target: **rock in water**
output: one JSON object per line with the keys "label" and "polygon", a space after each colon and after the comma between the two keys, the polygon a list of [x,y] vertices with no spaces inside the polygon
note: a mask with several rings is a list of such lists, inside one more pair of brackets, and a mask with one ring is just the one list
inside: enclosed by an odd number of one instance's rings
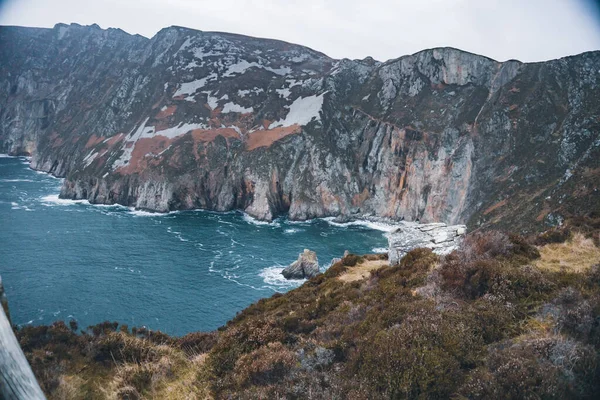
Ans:
{"label": "rock in water", "polygon": [[299,279],[310,278],[316,276],[319,272],[319,266],[317,256],[315,252],[304,248],[304,252],[299,254],[298,260],[294,262],[282,271],[282,275],[287,279]]}
{"label": "rock in water", "polygon": [[398,264],[401,258],[412,249],[419,248],[428,248],[441,255],[448,254],[457,248],[466,232],[466,225],[455,225],[449,226],[444,223],[419,224],[403,223],[400,228],[388,235],[389,249],[388,254],[390,265]]}

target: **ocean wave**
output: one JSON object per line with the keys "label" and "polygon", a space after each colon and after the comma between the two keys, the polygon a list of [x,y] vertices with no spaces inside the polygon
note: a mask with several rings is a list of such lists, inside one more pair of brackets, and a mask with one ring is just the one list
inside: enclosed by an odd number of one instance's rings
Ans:
{"label": "ocean wave", "polygon": [[13,156],[6,154],[1,154],[0,152],[0,158],[17,158],[17,156]]}
{"label": "ocean wave", "polygon": [[158,217],[166,215],[165,213],[152,212],[150,211],[138,210],[132,207],[130,208],[129,209],[129,214],[130,214],[136,217]]}
{"label": "ocean wave", "polygon": [[285,267],[278,265],[265,268],[259,273],[259,275],[267,285],[275,286],[281,289],[290,288],[294,288],[299,286],[306,281],[306,279],[294,280],[289,280],[283,277],[281,273]]}
{"label": "ocean wave", "polygon": [[285,228],[284,233],[289,234],[293,234],[301,231],[300,229],[292,228],[288,229],[286,229]]}
{"label": "ocean wave", "polygon": [[314,223],[319,220],[317,219],[310,219],[306,220],[286,220],[285,222],[286,224],[299,225],[309,225]]}
{"label": "ocean wave", "polygon": [[181,232],[172,230],[173,229],[169,226],[166,231],[174,235],[182,242],[188,242],[191,240],[184,238],[181,234]]}
{"label": "ocean wave", "polygon": [[43,196],[39,199],[46,205],[54,205],[67,206],[77,204],[86,204],[90,205],[89,200],[79,200],[63,199],[59,198],[59,194],[54,194],[50,195]]}
{"label": "ocean wave", "polygon": [[37,181],[30,179],[0,179],[0,182],[6,183],[21,182],[37,182]]}
{"label": "ocean wave", "polygon": [[243,220],[251,224],[258,226],[271,226],[276,227],[280,226],[280,224],[277,220],[272,222],[265,221],[259,220],[255,218],[244,212],[242,213],[243,219]]}
{"label": "ocean wave", "polygon": [[19,210],[30,211],[34,211],[25,205],[21,205],[16,202],[11,202],[11,209],[14,210]]}
{"label": "ocean wave", "polygon": [[43,176],[49,177],[53,179],[60,180],[62,181],[65,178],[60,178],[53,175],[47,172],[42,171],[38,170],[32,169],[32,171],[38,174],[45,175]]}

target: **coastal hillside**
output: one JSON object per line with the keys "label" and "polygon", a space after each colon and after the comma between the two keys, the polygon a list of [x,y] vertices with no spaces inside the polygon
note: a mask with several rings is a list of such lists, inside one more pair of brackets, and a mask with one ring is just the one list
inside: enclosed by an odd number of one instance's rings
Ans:
{"label": "coastal hillside", "polygon": [[599,208],[600,113],[600,51],[539,63],[501,62],[452,48],[430,49],[388,61],[335,59],[305,47],[278,41],[217,32],[205,32],[179,27],[165,28],[150,39],[115,29],[59,24],[52,29],[0,27],[0,153],[32,155],[32,167],[65,178],[61,197],[161,211],[200,208],[221,211],[239,209],[258,219],[271,220],[283,214],[295,220],[332,216],[344,219],[372,217],[427,222],[467,223],[470,229],[493,226],[518,231],[538,231],[558,224],[566,218]]}
{"label": "coastal hillside", "polygon": [[178,338],[109,321],[80,331],[75,321],[44,326],[27,326],[17,330],[17,336],[48,399],[170,399],[193,398],[237,399],[373,399],[426,398],[496,399],[544,398],[549,399],[592,399],[600,396],[600,219],[598,214],[567,220],[564,226],[529,238],[493,231],[470,233],[457,251],[441,258],[427,249],[414,249],[395,266],[389,266],[385,255],[347,255],[324,273],[313,278],[295,290],[256,302],[215,332],[197,332]]}

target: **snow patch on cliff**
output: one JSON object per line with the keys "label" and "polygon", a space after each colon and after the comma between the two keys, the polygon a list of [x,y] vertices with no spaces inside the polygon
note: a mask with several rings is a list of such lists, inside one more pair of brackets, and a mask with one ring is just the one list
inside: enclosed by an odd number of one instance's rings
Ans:
{"label": "snow patch on cliff", "polygon": [[58,30],[58,40],[62,40],[68,31],[68,27],[64,26],[60,26]]}
{"label": "snow patch on cliff", "polygon": [[225,104],[223,108],[222,113],[228,113],[233,112],[245,114],[243,113],[249,113],[253,112],[253,107],[245,108],[243,106],[236,104],[232,102],[229,102]]}
{"label": "snow patch on cliff", "polygon": [[184,42],[176,53],[176,54],[182,51],[187,49],[192,43],[192,38],[190,37],[188,37]]}
{"label": "snow patch on cliff", "polygon": [[193,130],[198,129],[205,129],[209,128],[204,124],[202,123],[182,123],[178,126],[169,128],[161,131],[158,131],[153,135],[145,137],[164,136],[170,139],[183,135]]}
{"label": "snow patch on cliff", "polygon": [[218,106],[218,99],[210,94],[212,93],[207,91],[202,93],[208,94],[207,95],[207,103],[209,107],[213,110]]}
{"label": "snow patch on cliff", "polygon": [[[195,129],[206,129],[207,125],[200,123],[180,123],[178,126],[169,128],[161,131],[155,131],[155,126],[145,126],[149,118],[146,118],[143,123],[139,126],[135,132],[129,134],[122,147],[123,152],[119,158],[113,163],[112,168],[114,170],[125,166],[130,162],[135,145],[137,141],[143,138],[151,138],[157,136],[162,136],[171,139],[185,134]],[[88,158],[89,163],[93,162],[93,158],[90,162]]]}
{"label": "snow patch on cliff", "polygon": [[290,96],[291,92],[292,91],[288,88],[283,88],[285,89],[276,89],[276,92],[282,97],[286,99]]}
{"label": "snow patch on cliff", "polygon": [[289,111],[285,119],[283,120],[273,122],[268,128],[271,129],[278,127],[288,127],[296,124],[302,126],[306,125],[313,120],[320,121],[320,113],[322,108],[325,92],[320,95],[316,95],[305,97],[298,97],[289,107]]}
{"label": "snow patch on cliff", "polygon": [[86,168],[97,158],[98,154],[95,150],[92,150],[83,160],[85,167],[83,168]]}
{"label": "snow patch on cliff", "polygon": [[223,52],[216,52],[212,51],[204,52],[204,48],[194,48],[193,51],[194,57],[201,60],[206,57],[217,56],[221,56]]}
{"label": "snow patch on cliff", "polygon": [[273,68],[265,66],[255,62],[249,62],[245,60],[242,60],[237,63],[229,66],[227,70],[223,75],[223,77],[229,77],[235,74],[243,74],[247,70],[254,67],[264,69],[278,75],[284,76],[292,72],[291,68],[287,67]]}
{"label": "snow patch on cliff", "polygon": [[213,73],[205,77],[194,81],[182,83],[179,89],[174,93],[173,98],[181,95],[190,95],[195,93],[199,89],[205,86],[207,82],[214,79],[218,77],[217,73]]}
{"label": "snow patch on cliff", "polygon": [[264,89],[260,88],[254,88],[252,89],[248,89],[238,90],[238,92],[237,92],[239,97],[244,97],[252,93],[254,94],[258,94],[264,91]]}

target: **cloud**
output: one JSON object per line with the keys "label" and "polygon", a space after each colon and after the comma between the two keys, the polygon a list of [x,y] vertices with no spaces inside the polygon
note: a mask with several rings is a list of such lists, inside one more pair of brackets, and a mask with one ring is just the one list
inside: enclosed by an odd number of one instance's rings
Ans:
{"label": "cloud", "polygon": [[96,0],[90,3],[77,0],[9,0],[0,10],[0,24],[50,27],[59,22],[97,23],[104,28],[115,27],[150,37],[163,27],[177,25],[208,31],[223,31],[279,39],[308,46],[336,58],[362,58],[369,56],[384,60],[438,46],[452,46],[501,60],[516,58],[525,61],[538,61],[600,49],[600,11],[595,2],[580,0],[417,0],[409,1],[305,0],[298,2],[283,0],[223,0],[215,1],[193,0]]}

